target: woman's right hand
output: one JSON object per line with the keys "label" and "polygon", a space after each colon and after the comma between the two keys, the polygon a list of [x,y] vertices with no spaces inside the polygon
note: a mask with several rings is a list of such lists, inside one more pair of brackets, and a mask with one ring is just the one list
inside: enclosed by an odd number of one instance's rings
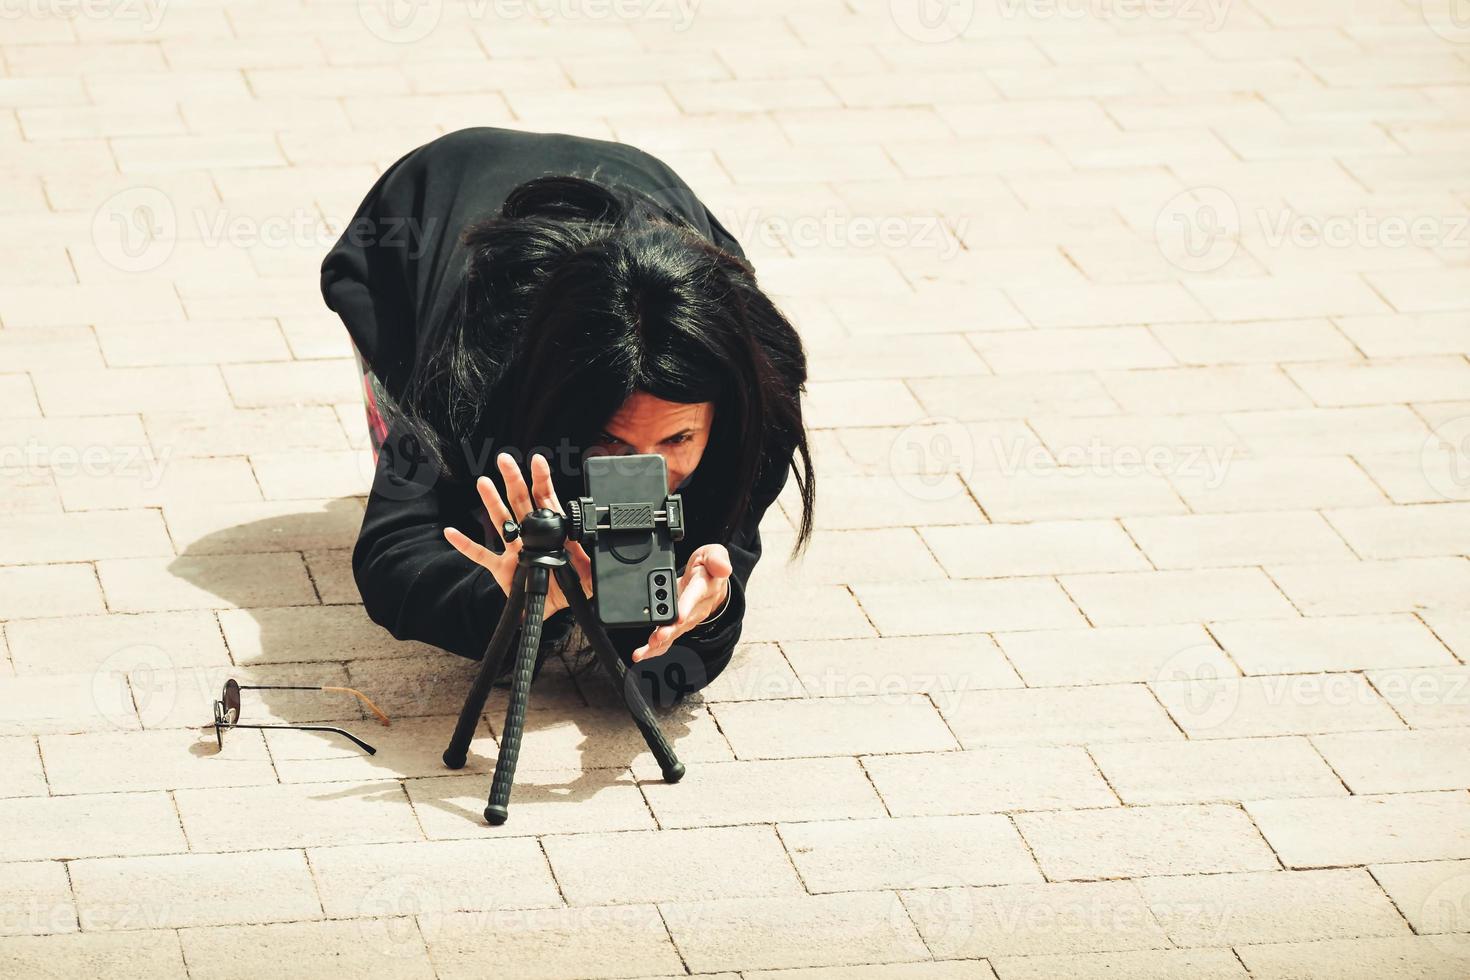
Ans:
{"label": "woman's right hand", "polygon": [[[523,517],[533,509],[532,496],[536,507],[546,507],[564,514],[552,484],[548,460],[538,452],[531,457],[532,491],[528,492],[522,473],[509,453],[499,453],[497,460],[514,513]],[[455,528],[445,527],[446,540],[462,554],[490,571],[506,596],[510,595],[522,542],[519,536],[513,541],[506,542],[503,552],[499,554],[477,543]],[[520,522],[507,507],[494,483],[488,477],[482,476],[476,482],[477,490],[488,512],[492,529],[503,538],[502,527],[508,521]],[[590,597],[593,590],[591,561],[579,542],[568,540],[566,544],[567,555],[581,581],[584,594]],[[569,603],[554,574],[549,580],[544,619],[568,607]]]}

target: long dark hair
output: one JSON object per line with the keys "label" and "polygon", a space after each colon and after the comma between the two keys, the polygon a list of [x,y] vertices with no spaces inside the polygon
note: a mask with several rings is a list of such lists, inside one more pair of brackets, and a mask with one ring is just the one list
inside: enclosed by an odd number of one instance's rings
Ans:
{"label": "long dark hair", "polygon": [[678,213],[636,189],[574,176],[547,176],[522,183],[507,196],[500,213],[465,228],[459,241],[468,249],[467,269],[451,312],[427,340],[398,404],[387,406],[395,421],[416,436],[427,457],[444,473],[469,475],[472,445],[486,446],[487,425],[506,447],[547,451],[560,500],[579,495],[581,450],[598,442],[603,427],[634,391],[681,403],[714,402],[714,419],[708,444],[695,472],[719,538],[727,540],[754,498],[768,505],[790,469],[800,490],[802,514],[792,557],[808,546],[813,528],[815,476],[799,401],[807,380],[806,353],[794,327],[758,286],[749,263],[709,241]]}

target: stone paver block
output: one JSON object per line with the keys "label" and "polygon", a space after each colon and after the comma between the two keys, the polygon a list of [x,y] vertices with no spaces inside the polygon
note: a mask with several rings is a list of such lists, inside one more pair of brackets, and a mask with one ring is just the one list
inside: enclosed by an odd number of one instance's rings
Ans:
{"label": "stone paver block", "polygon": [[546,980],[572,980],[587,976],[653,976],[676,973],[681,969],[680,958],[657,908],[648,904],[572,908],[451,913],[438,918],[424,937],[438,978],[482,977],[486,962],[500,964],[516,976]]}
{"label": "stone paver block", "polygon": [[560,906],[562,901],[543,852],[532,839],[516,838],[309,847],[306,854],[325,915],[330,918],[389,917],[410,912],[431,918],[451,912]]}
{"label": "stone paver block", "polygon": [[183,556],[169,560],[145,558],[97,561],[97,572],[110,609],[120,612],[145,612],[192,609],[231,608],[317,604],[317,597],[298,553],[267,553],[263,554]]}
{"label": "stone paver block", "polygon": [[1199,624],[1132,627],[1103,627],[1084,629],[1031,631],[1000,634],[996,639],[1029,687],[1044,687],[1114,684],[1151,681],[1167,675],[1224,677],[1235,674],[1234,666]]}
{"label": "stone paver block", "polygon": [[[512,836],[652,829],[655,824],[639,788],[626,773],[616,770],[550,770],[518,772],[510,803],[516,818],[495,831],[498,836]],[[483,815],[491,784],[490,774],[471,774],[408,780],[405,784],[424,835],[431,840],[479,838],[487,833]],[[686,782],[695,774],[716,764],[702,764],[685,777]]]}
{"label": "stone paver block", "polygon": [[0,864],[6,884],[4,895],[0,899],[0,936],[35,936],[76,932],[79,922],[66,865],[56,860]]}
{"label": "stone paver block", "polygon": [[856,760],[833,758],[829,759],[765,760],[702,764],[691,768],[678,785],[668,785],[650,778],[641,785],[660,827],[681,827],[882,816],[885,808]]}
{"label": "stone paver block", "polygon": [[1083,621],[1076,607],[1055,581],[1041,577],[1010,580],[863,584],[853,585],[852,592],[883,636],[905,636],[1055,628],[1083,625]]}
{"label": "stone paver block", "polygon": [[1145,687],[1139,683],[1060,688],[1034,688],[1012,691],[963,691],[934,696],[947,723],[965,748],[1001,745],[1034,744],[1074,744],[1105,741],[1125,741],[1179,738],[1179,730]]}
{"label": "stone paver block", "polygon": [[1186,975],[1194,980],[1243,980],[1247,975],[1230,949],[1194,950],[1160,949],[1119,952],[1003,957],[992,959],[991,966],[1001,980],[1047,980],[1061,975],[1085,980],[1101,980],[1126,975],[1135,980],[1173,980]]}
{"label": "stone paver block", "polygon": [[1372,671],[1367,674],[1375,689],[1412,728],[1470,727],[1470,666],[1446,666]]}
{"label": "stone paver block", "polygon": [[[939,815],[1114,805],[1117,800],[1083,748],[1068,746],[1017,746],[903,756],[876,756],[864,758],[863,765],[890,812],[897,816]],[[946,786],[946,793],[936,794],[935,786]]]}
{"label": "stone paver block", "polygon": [[173,802],[165,792],[113,793],[70,796],[21,798],[0,800],[0,816],[9,832],[0,843],[0,861],[31,861],[131,855],[165,854],[184,851],[186,843]]}
{"label": "stone paver block", "polygon": [[1423,624],[1405,613],[1373,616],[1324,616],[1296,620],[1284,619],[1211,623],[1211,632],[1245,674],[1267,674],[1357,670],[1375,668],[1425,666],[1453,663],[1453,659]]}
{"label": "stone paver block", "polygon": [[1315,736],[1312,741],[1355,795],[1461,789],[1470,790],[1470,729],[1442,729],[1441,730],[1351,733]]}
{"label": "stone paver block", "polygon": [[139,668],[158,669],[197,666],[228,666],[231,662],[214,614],[203,610],[123,615],[73,616],[12,621],[5,630],[17,672],[29,676],[118,671],[129,672]]}
{"label": "stone paver block", "polygon": [[1199,621],[1281,617],[1293,617],[1299,614],[1259,568],[1224,569],[1144,572],[1062,576],[1059,580],[1093,624],[1099,626],[1150,625]]}
{"label": "stone paver block", "polygon": [[1062,952],[1078,953],[1167,947],[1168,939],[1150,913],[1135,883],[1128,881],[1070,882],[955,889],[947,888],[901,892],[903,900],[927,944],[937,957],[981,957],[1026,956]]}
{"label": "stone paver block", "polygon": [[319,919],[321,909],[304,856],[293,850],[264,850],[237,853],[176,855],[87,859],[71,862],[69,868],[82,924],[86,930],[121,930]]}
{"label": "stone paver block", "polygon": [[1470,857],[1470,797],[1464,791],[1246,802],[1245,806],[1267,841],[1289,868],[1304,868],[1380,862],[1445,860]]}
{"label": "stone paver block", "polygon": [[35,739],[27,736],[0,737],[0,771],[5,775],[0,781],[0,797],[15,797],[44,796],[48,793],[46,777]]}
{"label": "stone paver block", "polygon": [[1041,881],[1041,875],[1010,820],[998,815],[973,815],[778,824],[782,838],[808,890],[813,893],[923,887],[976,886]]}
{"label": "stone paver block", "polygon": [[1224,871],[1271,870],[1280,866],[1242,809],[1220,805],[1138,807],[1017,814],[1017,824],[1050,880],[1131,877],[1154,875],[1207,874]]}
{"label": "stone paver block", "polygon": [[63,935],[0,938],[0,967],[8,975],[62,980],[67,977],[105,975],[123,980],[185,980],[190,977],[180,947],[180,934],[173,930],[141,930],[132,932],[104,933],[75,933]]}
{"label": "stone paver block", "polygon": [[1446,978],[1462,976],[1470,969],[1470,954],[1436,937],[1405,937],[1401,938],[1366,938],[1323,942],[1268,944],[1241,947],[1238,952],[1250,975],[1258,980],[1327,980],[1344,976],[1347,971],[1359,972],[1386,980],[1412,980],[1416,978]]}
{"label": "stone paver block", "polygon": [[1114,743],[1088,746],[1090,754],[1125,804],[1204,803],[1346,794],[1341,782],[1305,738],[1295,737]]}
{"label": "stone paver block", "polygon": [[116,660],[122,666],[87,673],[32,676],[0,676],[0,735],[25,735],[136,730],[141,725],[131,685],[137,660],[121,657]]}
{"label": "stone paver block", "polygon": [[236,970],[238,961],[272,962],[274,974],[290,980],[307,980],[332,974],[367,973],[394,980],[430,980],[434,975],[422,933],[412,917],[311,922],[301,922],[180,929],[177,934],[189,966],[189,975],[224,980]]}
{"label": "stone paver block", "polygon": [[963,634],[820,641],[788,641],[779,645],[800,683],[800,692],[815,697],[892,696],[953,690],[1020,687],[1022,682],[992,638],[984,634]]}
{"label": "stone paver block", "polygon": [[[1467,919],[1466,897],[1470,892],[1470,860],[1372,865],[1369,870],[1416,932],[1420,934],[1457,934],[1470,932],[1470,923]],[[1463,936],[1450,939],[1449,943],[1467,943]]]}
{"label": "stone paver block", "polygon": [[305,784],[233,789],[183,789],[174,794],[182,824],[192,849],[200,851],[226,851],[254,847],[296,848],[316,845],[419,840],[423,837],[401,784],[394,782],[371,783]]}
{"label": "stone paver block", "polygon": [[739,759],[761,759],[936,751],[958,748],[954,737],[929,698],[916,694],[862,698],[825,698],[769,700],[716,704],[712,711]]}
{"label": "stone paver block", "polygon": [[723,898],[801,895],[801,883],[775,831],[764,825],[596,834],[552,835],[541,839],[562,893],[570,905],[599,905],[646,902],[685,902]]}
{"label": "stone paver block", "polygon": [[852,892],[842,894],[776,898],[751,898],[665,904],[659,907],[684,961],[694,973],[712,972],[738,964],[764,969],[897,962],[930,959],[928,951],[895,892]]}
{"label": "stone paver block", "polygon": [[59,794],[169,790],[187,788],[252,786],[275,784],[278,779],[260,732],[243,730],[229,733],[229,753],[219,752],[212,727],[152,730],[148,731],[41,735],[40,746],[52,792]]}
{"label": "stone paver block", "polygon": [[1275,871],[1195,877],[1164,877],[1145,879],[1138,884],[1153,913],[1177,945],[1190,947],[1404,935],[1410,931],[1398,912],[1364,869],[1336,869],[1316,871]]}
{"label": "stone paver block", "polygon": [[1160,680],[1151,687],[1177,724],[1192,738],[1242,738],[1347,731],[1402,729],[1398,717],[1358,673],[1323,673],[1319,674],[1282,674],[1245,677],[1224,676],[1185,680]]}

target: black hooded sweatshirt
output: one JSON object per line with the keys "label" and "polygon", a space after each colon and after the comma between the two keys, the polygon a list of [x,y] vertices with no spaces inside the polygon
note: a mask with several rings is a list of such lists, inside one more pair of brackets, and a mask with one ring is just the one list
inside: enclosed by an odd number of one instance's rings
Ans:
{"label": "black hooded sweatshirt", "polygon": [[[467,270],[468,251],[458,239],[468,224],[498,214],[511,189],[543,175],[574,175],[623,184],[645,192],[689,221],[707,240],[744,259],[740,245],[666,163],[627,144],[556,133],[535,133],[491,127],[476,127],[445,134],[405,154],[380,175],[322,264],[321,286],[326,305],[340,316],[359,352],[390,397],[399,397],[428,338],[448,314]],[[442,536],[447,524],[486,544],[488,521],[469,474],[450,475],[393,465],[386,454],[377,469],[351,564],[368,616],[400,640],[420,640],[469,659],[479,660],[507,599],[490,572],[459,554]],[[728,665],[742,628],[746,582],[762,551],[758,523],[787,480],[789,466],[769,468],[727,546],[733,566],[728,603],[716,616],[680,637],[671,651],[636,666],[645,690],[663,697],[702,688]],[[694,548],[718,540],[696,471],[682,489],[688,528],[675,553],[681,572]],[[609,628],[609,635],[630,668],[632,651],[647,642],[652,628]],[[491,453],[479,469],[504,491]],[[486,392],[487,403],[501,403],[503,393]],[[552,618],[565,627],[569,609]]]}

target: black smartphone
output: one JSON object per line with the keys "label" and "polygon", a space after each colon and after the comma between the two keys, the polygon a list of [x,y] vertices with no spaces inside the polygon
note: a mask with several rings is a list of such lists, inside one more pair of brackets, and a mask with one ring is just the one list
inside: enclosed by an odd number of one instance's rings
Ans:
{"label": "black smartphone", "polygon": [[582,533],[593,565],[594,603],[601,624],[611,627],[656,626],[672,622],[677,616],[677,582],[675,542],[682,537],[683,521],[681,497],[669,494],[665,460],[660,454],[591,456],[582,461],[586,496],[581,500],[584,528],[596,528],[595,534]]}

